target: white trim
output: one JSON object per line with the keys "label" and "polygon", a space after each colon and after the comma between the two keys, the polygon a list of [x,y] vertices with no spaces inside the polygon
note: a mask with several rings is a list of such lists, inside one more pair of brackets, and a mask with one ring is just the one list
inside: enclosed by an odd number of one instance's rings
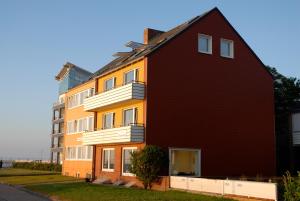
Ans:
{"label": "white trim", "polygon": [[193,177],[196,176],[200,177],[201,175],[201,165],[202,167],[201,158],[201,149],[187,148],[179,148],[169,147],[169,176],[172,176],[171,172],[172,170],[172,166],[171,162],[172,164],[172,160],[171,158],[172,154],[171,154],[173,150],[191,151],[197,151],[198,153],[198,164],[196,164],[196,168],[198,168],[198,172],[199,171],[197,175],[193,175]]}
{"label": "white trim", "polygon": [[[87,158],[88,156],[88,151],[89,146],[81,145],[77,145],[75,146],[71,146],[65,147],[65,160],[72,161],[92,161],[93,149],[92,145],[91,147],[91,159]],[[85,149],[85,154],[84,158],[80,159],[78,157],[78,147],[82,147],[82,150]],[[68,148],[76,149],[75,150],[75,158],[69,158]]]}
{"label": "white trim", "polygon": [[[104,82],[103,86],[103,90],[104,92],[114,89],[116,85],[115,84],[116,77],[112,77],[110,78],[109,78],[103,81]],[[113,85],[112,89],[108,89],[107,91],[106,86],[106,82],[110,80],[112,80],[112,85]]]}
{"label": "white trim", "polygon": [[[114,121],[115,115],[114,114],[116,113],[112,112],[107,112],[109,113],[105,113],[103,114],[102,123],[102,128],[105,129],[109,129],[114,128]],[[112,119],[111,123],[110,128],[105,128],[106,121],[104,120],[106,120],[105,117],[107,115],[112,115]]]}
{"label": "white trim", "polygon": [[[127,71],[123,73],[123,85],[125,85],[129,84],[133,82],[137,82],[138,81],[137,77],[138,79],[137,74],[139,70],[139,67],[132,69]],[[124,78],[126,78],[126,74],[130,72],[133,71],[134,73],[134,78],[132,82],[130,82],[126,83],[126,79]]]}
{"label": "white trim", "polygon": [[[223,57],[228,58],[232,58],[233,60],[234,56],[234,41],[232,40],[221,38],[220,41],[220,56]],[[230,43],[229,44],[230,51],[229,54],[230,54],[229,56],[225,55],[222,55],[222,47],[221,49],[222,42]]]}
{"label": "white trim", "polygon": [[122,168],[121,173],[122,171],[122,176],[135,176],[135,174],[129,173],[125,173],[123,172],[124,168],[124,150],[137,150],[137,147],[123,147],[122,150]]}
{"label": "white trim", "polygon": [[136,116],[136,112],[137,110],[138,112],[137,107],[130,107],[126,108],[121,109],[123,110],[122,115],[122,122],[123,126],[129,126],[125,124],[125,111],[129,110],[133,110],[133,120],[132,124],[136,124],[137,123],[137,119],[138,117]]}
{"label": "white trim", "polygon": [[[212,54],[212,36],[204,34],[198,33],[198,52],[201,53],[208,54]],[[200,49],[200,38],[204,38],[208,40],[208,51],[204,51]]]}
{"label": "white trim", "polygon": [[[76,93],[67,97],[66,99],[67,105],[66,104],[67,108],[68,109],[73,109],[78,107],[83,106],[84,99],[90,97],[91,95],[91,90],[94,90],[94,88],[89,88],[87,89],[86,89],[82,91]],[[75,96],[76,98],[77,96],[76,101],[73,102],[75,103],[74,106],[70,107],[69,104],[70,106],[70,101],[69,101],[72,97],[74,100]],[[83,97],[83,100],[81,105],[80,103],[80,95],[85,93],[86,91],[87,93],[87,97]]]}
{"label": "white trim", "polygon": [[[101,168],[102,166],[102,171],[109,172],[114,172],[114,169],[110,168],[110,152],[112,149],[115,153],[115,148],[103,148],[102,153],[102,163]],[[103,167],[104,163],[104,151],[109,151],[108,154],[108,168],[105,168]],[[115,160],[114,162],[114,167],[115,165]]]}
{"label": "white trim", "polygon": [[[67,121],[66,130],[66,135],[81,134],[85,132],[85,131],[89,131],[89,126],[90,124],[89,119],[91,118],[93,119],[92,122],[94,121],[94,115],[90,116],[87,116],[82,118],[76,119],[71,120]],[[81,131],[79,131],[79,121],[82,120],[83,122],[83,119],[86,119],[86,129]],[[77,121],[77,124],[75,130],[72,131],[74,132],[68,132],[70,131],[69,127],[69,123],[73,122],[72,125],[74,127],[75,127],[74,122]],[[82,130],[84,124],[82,122]]]}

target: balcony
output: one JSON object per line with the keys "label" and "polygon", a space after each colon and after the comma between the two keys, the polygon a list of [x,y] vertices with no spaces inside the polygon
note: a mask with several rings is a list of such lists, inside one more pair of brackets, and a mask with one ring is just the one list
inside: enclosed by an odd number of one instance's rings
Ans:
{"label": "balcony", "polygon": [[63,147],[60,145],[53,145],[51,148],[51,152],[62,152],[63,151]]}
{"label": "balcony", "polygon": [[59,131],[57,130],[53,130],[51,135],[53,136],[51,137],[60,137],[64,135],[64,130]]}
{"label": "balcony", "polygon": [[119,127],[117,128],[106,129],[89,132],[84,133],[82,139],[83,145],[92,145],[101,144],[118,143],[139,142],[144,142],[144,125],[133,124],[132,125]]}
{"label": "balcony", "polygon": [[53,109],[65,108],[63,107],[65,107],[65,103],[63,102],[57,102],[53,103]]}
{"label": "balcony", "polygon": [[145,87],[144,83],[137,82],[133,82],[113,89],[108,91],[103,92],[93,96],[85,99],[83,105],[84,103],[84,110],[87,111],[96,111],[106,106],[107,106],[123,102],[130,100],[143,100],[144,98]]}

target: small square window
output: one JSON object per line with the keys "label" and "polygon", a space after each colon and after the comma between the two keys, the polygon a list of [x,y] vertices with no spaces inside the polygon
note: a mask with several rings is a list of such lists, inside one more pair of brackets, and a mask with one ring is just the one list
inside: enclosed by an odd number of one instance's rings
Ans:
{"label": "small square window", "polygon": [[220,53],[222,57],[233,58],[234,56],[234,45],[232,40],[222,39],[221,40],[220,49]]}
{"label": "small square window", "polygon": [[208,35],[200,34],[198,36],[198,52],[202,53],[211,54],[212,54],[212,37]]}

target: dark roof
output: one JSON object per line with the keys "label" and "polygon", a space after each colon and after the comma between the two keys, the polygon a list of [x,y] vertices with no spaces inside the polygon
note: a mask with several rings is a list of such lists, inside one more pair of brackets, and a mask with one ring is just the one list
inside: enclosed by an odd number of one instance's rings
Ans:
{"label": "dark roof", "polygon": [[163,44],[165,43],[183,31],[195,22],[202,18],[203,17],[217,8],[215,8],[211,10],[202,14],[202,15],[195,17],[188,21],[173,28],[166,32],[164,32],[153,38],[146,44],[138,48],[133,50],[127,54],[123,56],[118,57],[97,71],[92,75],[90,79],[103,75],[129,63],[137,60],[149,54],[154,51]]}
{"label": "dark roof", "polygon": [[273,75],[266,69],[264,64],[240,35],[234,28],[220,11],[217,7],[216,7],[206,12],[201,15],[197,16],[186,22],[167,31],[157,35],[158,36],[151,38],[147,45],[145,44],[139,48],[133,50],[129,53],[119,57],[115,59],[94,73],[90,78],[91,79],[104,75],[126,65],[130,63],[138,60],[150,54],[163,45],[184,31],[188,28],[194,23],[202,19],[206,16],[216,10],[243,42],[248,48],[253,55],[261,64],[264,69],[270,76],[273,80]]}

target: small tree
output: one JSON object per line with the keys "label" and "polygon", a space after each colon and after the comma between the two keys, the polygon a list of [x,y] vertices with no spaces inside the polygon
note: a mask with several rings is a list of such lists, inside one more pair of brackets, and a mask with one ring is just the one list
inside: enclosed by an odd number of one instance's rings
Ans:
{"label": "small tree", "polygon": [[149,186],[150,190],[152,186],[152,183],[158,180],[160,172],[167,162],[167,160],[166,153],[160,148],[156,146],[150,145],[146,145],[142,150],[133,152],[131,155],[131,162],[132,166],[130,167],[130,171],[135,174],[138,178],[143,184],[146,190]]}

